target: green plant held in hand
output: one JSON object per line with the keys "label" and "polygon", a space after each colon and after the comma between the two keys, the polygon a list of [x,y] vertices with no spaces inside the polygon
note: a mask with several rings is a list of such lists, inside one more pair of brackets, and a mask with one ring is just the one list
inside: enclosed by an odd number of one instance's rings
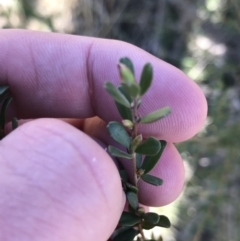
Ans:
{"label": "green plant held in hand", "polygon": [[[146,241],[143,230],[148,230],[158,226],[159,227],[169,228],[171,224],[169,220],[166,216],[161,215],[151,212],[146,213],[144,209],[139,205],[138,192],[138,182],[141,180],[152,185],[159,186],[163,184],[163,180],[155,176],[149,174],[159,160],[166,146],[166,141],[158,140],[154,137],[144,139],[142,135],[138,133],[138,124],[143,125],[157,121],[170,114],[170,107],[165,107],[155,111],[145,116],[140,116],[138,111],[142,104],[142,96],[147,93],[151,85],[153,77],[153,72],[151,64],[146,64],[143,69],[139,83],[135,82],[134,69],[132,62],[127,58],[121,58],[118,66],[121,82],[119,87],[114,86],[111,82],[105,82],[105,88],[114,100],[117,108],[122,118],[122,123],[114,121],[108,123],[107,128],[112,138],[124,148],[119,149],[113,146],[108,146],[108,151],[112,156],[127,159],[133,166],[132,176],[134,181],[130,182],[124,169],[119,169],[123,189],[126,194],[126,198],[128,202],[128,211],[124,211],[120,218],[118,227],[111,236],[111,240],[116,241],[133,241],[135,238],[138,241]],[[1,105],[0,118],[0,140],[5,137],[6,111],[12,99],[8,86],[0,86],[0,101]],[[16,118],[12,118],[12,129],[17,128],[18,122]],[[158,241],[153,238],[148,241]]]}
{"label": "green plant held in hand", "polygon": [[104,87],[114,100],[117,108],[122,118],[122,123],[114,121],[108,123],[107,128],[112,138],[124,148],[121,150],[113,146],[108,146],[108,151],[112,156],[127,159],[133,166],[133,172],[134,182],[132,183],[128,180],[126,171],[123,169],[119,170],[123,188],[126,194],[126,198],[129,204],[128,212],[124,211],[121,216],[118,227],[112,235],[111,239],[114,241],[133,241],[136,236],[138,241],[146,241],[143,230],[148,230],[157,226],[162,227],[169,228],[171,224],[167,217],[150,212],[146,214],[143,208],[139,206],[138,193],[138,181],[142,180],[147,183],[152,185],[159,186],[163,184],[163,180],[148,173],[152,170],[159,160],[166,145],[166,141],[158,140],[154,137],[143,140],[142,135],[138,133],[138,125],[151,123],[157,121],[171,113],[170,107],[165,107],[155,111],[145,116],[140,116],[138,111],[142,103],[142,97],[149,89],[151,85],[153,77],[152,65],[148,63],[144,66],[139,83],[136,82],[134,74],[134,66],[129,58],[121,58],[118,66],[121,82],[119,87],[114,86],[111,82],[106,82]]}

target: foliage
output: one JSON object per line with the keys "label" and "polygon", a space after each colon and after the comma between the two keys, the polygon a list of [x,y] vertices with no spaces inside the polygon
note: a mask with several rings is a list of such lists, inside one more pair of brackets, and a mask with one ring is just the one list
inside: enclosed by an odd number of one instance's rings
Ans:
{"label": "foliage", "polygon": [[[153,76],[153,72],[151,64],[147,63],[143,68],[139,84],[135,79],[134,72],[134,67],[130,59],[126,58],[121,58],[118,66],[121,83],[120,87],[116,87],[110,82],[105,82],[105,88],[114,100],[122,118],[122,123],[114,121],[109,122],[107,128],[112,138],[122,146],[121,150],[113,146],[108,147],[109,152],[112,156],[122,158],[129,159],[133,166],[133,171],[134,183],[130,183],[127,177],[125,169],[119,170],[122,182],[123,190],[125,191],[127,200],[129,205],[128,212],[124,211],[119,221],[119,228],[112,234],[112,241],[132,241],[137,235],[139,241],[146,241],[143,231],[144,229],[148,230],[158,226],[168,228],[170,227],[170,220],[165,216],[154,213],[145,213],[144,209],[139,206],[138,193],[138,181],[142,180],[147,183],[153,185],[158,186],[163,184],[163,180],[159,178],[148,174],[154,167],[160,159],[166,144],[165,140],[160,141],[153,137],[150,137],[144,140],[141,134],[138,133],[138,125],[150,123],[157,121],[170,114],[170,107],[165,107],[155,111],[145,116],[140,116],[138,111],[142,102],[142,97],[149,89],[151,85]],[[156,239],[150,239],[153,241]],[[145,156],[143,161],[143,156]]]}
{"label": "foliage", "polygon": [[[197,1],[181,0],[177,1],[169,0],[164,1],[128,0],[117,1],[113,0],[76,0],[66,1],[52,0],[51,2],[43,0],[23,0],[19,1],[4,1],[8,4],[0,6],[1,28],[24,28],[38,30],[44,30],[122,40],[131,43],[164,60],[176,66],[182,70],[191,78],[201,84],[208,100],[209,112],[209,118],[205,131],[191,140],[177,145],[185,162],[189,166],[192,174],[191,178],[187,181],[185,191],[179,207],[175,206],[172,221],[175,229],[174,235],[169,233],[161,234],[178,241],[186,240],[203,241],[207,240],[238,240],[240,235],[239,227],[240,219],[240,211],[237,206],[240,200],[239,177],[240,165],[239,142],[240,96],[239,65],[240,57],[239,0],[203,0]],[[115,102],[124,119],[131,120],[131,111]],[[213,52],[223,46],[224,53]],[[179,221],[173,219],[176,215],[175,210],[178,210]],[[9,7],[11,3],[15,3],[19,6]],[[48,17],[51,21],[53,28],[48,23]],[[131,122],[123,124],[131,126]],[[48,2],[44,7],[43,2]],[[207,42],[209,46],[203,45]]]}

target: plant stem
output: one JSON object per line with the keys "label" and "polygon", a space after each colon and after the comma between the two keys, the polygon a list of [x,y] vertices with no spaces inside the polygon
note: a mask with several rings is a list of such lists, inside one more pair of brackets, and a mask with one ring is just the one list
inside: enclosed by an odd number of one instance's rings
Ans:
{"label": "plant stem", "polygon": [[[139,100],[140,99],[136,99],[138,98],[134,99],[132,109],[131,108],[133,122],[132,139],[133,141],[138,134],[138,123],[139,119],[138,115],[137,104]],[[137,188],[138,181],[138,177],[136,163],[136,153],[133,153],[133,160],[132,158],[134,180],[134,184]],[[138,225],[138,226],[140,234],[141,234],[142,238],[143,241],[145,240],[145,238],[141,224]]]}
{"label": "plant stem", "polygon": [[[137,117],[138,119],[137,106],[137,101],[139,100],[135,99],[134,98],[132,109],[131,108],[133,122],[132,139],[133,140],[137,135],[138,126],[138,122]],[[134,177],[134,184],[137,188],[138,179],[137,175],[136,160],[136,153],[132,153],[134,154],[133,157],[132,161],[133,165]]]}
{"label": "plant stem", "polygon": [[138,135],[137,130],[138,132],[138,116],[137,105],[138,99],[135,99],[134,102],[134,104],[132,112],[134,124],[133,130],[134,138]]}
{"label": "plant stem", "polygon": [[138,179],[137,175],[136,172],[137,174],[136,161],[136,154],[134,154],[134,156],[132,160],[133,165],[134,177],[134,184],[137,188]]}

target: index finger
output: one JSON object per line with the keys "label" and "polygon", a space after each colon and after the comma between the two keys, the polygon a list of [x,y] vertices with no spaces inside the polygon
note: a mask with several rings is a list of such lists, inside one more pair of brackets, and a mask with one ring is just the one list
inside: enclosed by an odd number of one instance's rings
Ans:
{"label": "index finger", "polygon": [[153,135],[171,142],[177,142],[185,140],[194,135],[204,123],[207,110],[205,98],[199,87],[179,70],[142,50],[132,45],[118,41],[49,33],[46,33],[18,30],[0,30],[0,83],[9,85],[14,99],[11,109],[11,115],[20,118],[54,117],[59,118],[85,118],[97,115],[105,121],[120,119],[112,99],[103,88],[104,83],[107,79],[118,86],[119,76],[116,66],[120,58],[127,56],[132,59],[135,66],[136,78],[139,79],[143,65],[148,61],[153,65],[154,73],[153,85],[144,98],[140,113],[144,115],[161,107],[168,106],[172,109],[172,114],[164,119],[152,124],[143,126],[141,131],[146,135]]}

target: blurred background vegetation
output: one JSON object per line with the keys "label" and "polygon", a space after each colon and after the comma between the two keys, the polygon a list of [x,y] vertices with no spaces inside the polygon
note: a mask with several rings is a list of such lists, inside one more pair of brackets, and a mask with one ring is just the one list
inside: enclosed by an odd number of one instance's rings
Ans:
{"label": "blurred background vegetation", "polygon": [[22,28],[46,31],[60,32],[122,40],[136,45],[181,69],[201,86],[208,100],[209,114],[205,127],[202,131],[188,142],[177,144],[185,164],[187,172],[185,190],[182,196],[175,202],[167,207],[161,208],[160,212],[171,212],[173,226],[170,231],[160,230],[166,241],[240,241],[240,211],[238,207],[240,200],[240,130],[240,0],[108,0],[0,0],[0,28]]}

